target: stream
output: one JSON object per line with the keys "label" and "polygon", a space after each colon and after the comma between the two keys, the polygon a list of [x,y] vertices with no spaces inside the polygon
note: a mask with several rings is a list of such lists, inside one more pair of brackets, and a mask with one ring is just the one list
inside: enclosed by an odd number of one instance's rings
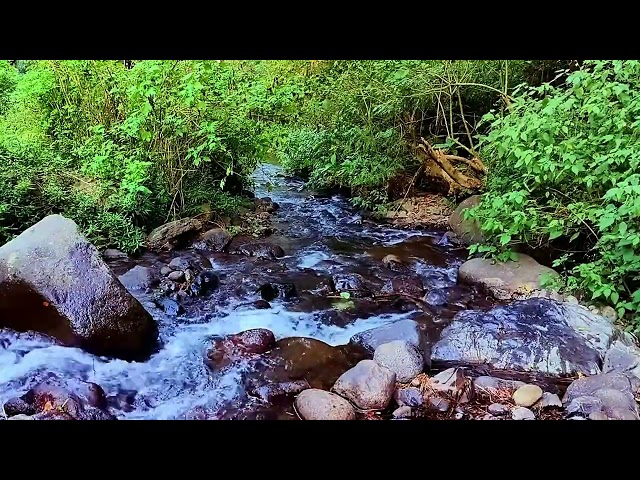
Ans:
{"label": "stream", "polygon": [[[208,296],[200,297],[185,305],[185,312],[177,316],[167,315],[151,301],[151,293],[131,291],[159,323],[161,345],[160,350],[145,362],[132,362],[95,356],[78,349],[58,346],[36,336],[0,331],[0,402],[21,395],[32,386],[51,375],[94,382],[101,386],[109,398],[111,412],[120,419],[165,419],[204,418],[296,418],[289,401],[279,404],[268,404],[247,394],[247,384],[264,374],[249,361],[237,362],[226,368],[212,371],[203,361],[205,351],[215,338],[255,328],[266,328],[273,332],[277,340],[288,337],[310,337],[334,346],[347,345],[353,334],[408,318],[418,321],[431,341],[437,340],[440,331],[458,311],[475,308],[488,309],[494,304],[472,287],[456,284],[457,270],[464,260],[467,252],[441,242],[444,231],[402,230],[365,220],[343,197],[314,195],[301,180],[286,177],[278,166],[264,164],[254,174],[256,197],[269,197],[281,206],[271,217],[277,232],[267,239],[282,247],[287,255],[275,260],[223,253],[212,253],[206,255],[221,281],[220,288]],[[372,290],[378,290],[395,275],[381,261],[389,253],[397,256],[423,281],[426,291],[447,298],[442,306],[432,306],[429,311],[419,310],[410,304],[329,297],[317,293],[324,283],[336,275],[357,273],[362,276]],[[157,254],[146,252],[136,258],[108,262],[118,276],[139,264],[158,270],[179,255],[192,260],[202,254],[188,250]],[[256,309],[248,304],[260,298],[257,288],[266,282],[294,284],[298,295],[294,298],[273,300],[269,309]]]}

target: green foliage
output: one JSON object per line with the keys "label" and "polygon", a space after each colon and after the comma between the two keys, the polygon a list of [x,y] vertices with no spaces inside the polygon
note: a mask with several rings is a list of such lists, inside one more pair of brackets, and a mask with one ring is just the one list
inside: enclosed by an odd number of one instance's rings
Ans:
{"label": "green foliage", "polygon": [[640,120],[640,61],[589,61],[582,68],[568,75],[564,84],[556,87],[548,85],[525,89],[516,99],[506,116],[488,114],[484,120],[491,122],[491,130],[483,139],[482,156],[490,162],[490,173],[481,205],[467,213],[467,218],[477,218],[491,244],[475,249],[492,253],[507,251],[517,243],[534,249],[547,248],[555,252],[554,267],[565,269],[564,289],[585,294],[587,300],[605,302],[615,307],[620,316],[627,313],[634,318],[636,327],[640,327]]}
{"label": "green foliage", "polygon": [[[314,187],[348,189],[358,205],[373,208],[404,193],[393,190],[394,180],[413,175],[419,166],[412,148],[413,140],[422,136],[440,139],[453,138],[467,138],[464,120],[472,131],[478,112],[485,113],[500,99],[506,84],[513,85],[540,73],[541,62],[511,61],[396,61],[335,61],[309,62],[306,68],[299,67],[296,76],[289,77],[289,88],[295,85],[307,93],[297,98],[298,114],[289,121],[289,133],[280,144],[277,154],[283,165],[292,172],[309,176]],[[300,87],[302,80],[307,87]]]}
{"label": "green foliage", "polygon": [[248,176],[257,162],[256,152],[264,147],[260,134],[260,121],[252,118],[256,110],[275,113],[287,102],[262,99],[253,79],[249,63],[208,61],[141,61],[129,70],[119,61],[41,61],[29,63],[22,75],[6,62],[0,64],[0,154],[8,166],[0,174],[0,242],[4,241],[49,213],[58,211],[74,219],[93,242],[100,246],[114,245],[131,252],[137,249],[148,230],[170,219],[211,210],[222,215],[230,213],[239,205],[236,197],[246,185]]}

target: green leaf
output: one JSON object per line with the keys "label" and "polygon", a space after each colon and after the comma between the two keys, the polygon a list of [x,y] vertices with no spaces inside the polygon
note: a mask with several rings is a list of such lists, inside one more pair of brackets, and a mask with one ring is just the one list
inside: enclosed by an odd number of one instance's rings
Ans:
{"label": "green leaf", "polygon": [[619,299],[619,295],[616,291],[612,291],[610,297],[610,298],[611,301],[614,305],[618,303]]}
{"label": "green leaf", "polygon": [[351,296],[350,292],[341,292],[340,295],[341,298],[346,299],[350,299],[351,297]]}

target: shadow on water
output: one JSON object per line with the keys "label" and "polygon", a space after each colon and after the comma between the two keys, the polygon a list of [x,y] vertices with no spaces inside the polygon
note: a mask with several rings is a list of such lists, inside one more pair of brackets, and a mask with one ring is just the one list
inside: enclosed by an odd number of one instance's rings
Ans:
{"label": "shadow on water", "polygon": [[[162,349],[145,362],[131,362],[94,356],[75,348],[62,347],[42,336],[0,331],[0,402],[19,395],[50,374],[99,383],[110,398],[113,414],[122,419],[227,418],[294,418],[290,402],[266,404],[247,394],[256,378],[284,367],[276,363],[270,366],[253,360],[241,361],[221,370],[211,371],[203,362],[203,354],[214,338],[254,328],[270,328],[278,341],[290,337],[308,337],[327,343],[331,348],[348,344],[351,336],[359,332],[410,317],[419,322],[431,340],[436,340],[441,329],[458,311],[471,308],[487,309],[493,304],[474,289],[456,284],[457,269],[463,260],[463,253],[437,244],[442,232],[397,229],[367,221],[341,196],[322,198],[305,189],[302,179],[286,177],[278,166],[264,164],[254,174],[256,197],[268,196],[281,205],[272,219],[277,231],[269,240],[283,247],[287,256],[276,261],[222,253],[206,255],[221,279],[221,287],[209,295],[186,304],[184,315],[168,316],[152,302],[150,293],[132,291],[159,324]],[[382,260],[388,254],[396,255],[421,279],[427,293],[444,296],[446,301],[425,311],[405,302],[331,299],[317,291],[336,274],[359,273],[372,291],[377,291],[396,274],[383,265]],[[137,264],[159,271],[177,255],[197,260],[198,253],[188,250],[161,254],[146,252],[134,259],[112,261],[110,266],[118,276]],[[258,287],[266,282],[295,284],[297,298],[273,300],[269,309],[249,308],[246,304],[259,299]],[[357,353],[327,353],[340,367],[359,358]]]}

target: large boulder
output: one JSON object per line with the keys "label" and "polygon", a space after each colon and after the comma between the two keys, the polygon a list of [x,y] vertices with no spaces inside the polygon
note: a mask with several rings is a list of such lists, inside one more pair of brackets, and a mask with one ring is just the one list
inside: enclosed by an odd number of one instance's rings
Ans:
{"label": "large boulder", "polygon": [[450,324],[442,331],[440,340],[432,347],[432,361],[487,362],[495,368],[515,368],[552,374],[600,374],[603,358],[612,340],[613,328],[607,320],[576,304],[559,302],[543,298],[532,298],[497,307],[489,311],[470,310],[458,313]]}
{"label": "large boulder", "polygon": [[462,201],[450,216],[449,219],[449,226],[459,239],[468,244],[483,243],[483,236],[478,222],[474,219],[466,220],[464,218],[464,212],[466,209],[474,207],[480,204],[481,196],[477,195],[474,195]]}
{"label": "large boulder", "polygon": [[145,242],[145,246],[152,251],[157,251],[172,250],[183,245],[191,239],[196,233],[202,229],[203,225],[199,220],[192,218],[185,218],[173,221],[156,228],[149,234]]}
{"label": "large boulder", "polygon": [[139,302],[125,289],[102,259],[97,249],[81,236],[74,222],[59,215],[52,215],[45,218],[0,248],[0,326],[22,331],[34,330],[56,338],[64,345],[79,347],[96,354],[120,357],[126,359],[139,359],[145,357],[155,349],[158,333],[156,323]]}
{"label": "large boulder", "polygon": [[473,285],[477,285],[499,300],[521,299],[530,296],[532,292],[539,291],[542,287],[541,282],[544,274],[556,276],[557,272],[540,264],[532,258],[523,254],[517,254],[517,260],[512,260],[505,262],[482,258],[475,258],[467,261],[459,267],[458,281]]}

